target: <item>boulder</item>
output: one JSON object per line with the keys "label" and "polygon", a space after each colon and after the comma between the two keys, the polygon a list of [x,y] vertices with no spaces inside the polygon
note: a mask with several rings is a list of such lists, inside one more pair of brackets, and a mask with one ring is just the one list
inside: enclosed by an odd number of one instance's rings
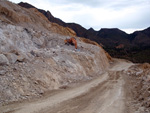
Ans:
{"label": "boulder", "polygon": [[0,70],[0,75],[4,75],[6,72],[6,70]]}
{"label": "boulder", "polygon": [[17,61],[20,62],[24,62],[26,58],[24,55],[18,55],[17,57]]}
{"label": "boulder", "polygon": [[4,54],[0,54],[0,65],[8,65],[9,63],[8,59],[7,58]]}
{"label": "boulder", "polygon": [[15,63],[17,60],[17,55],[13,53],[8,53],[10,54],[6,54],[6,56],[10,63]]}

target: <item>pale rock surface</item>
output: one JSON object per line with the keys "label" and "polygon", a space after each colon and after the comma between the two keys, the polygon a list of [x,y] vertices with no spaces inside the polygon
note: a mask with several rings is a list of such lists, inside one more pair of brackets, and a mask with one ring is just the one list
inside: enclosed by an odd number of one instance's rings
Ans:
{"label": "pale rock surface", "polygon": [[[0,1],[0,76],[0,104],[25,99],[31,98],[39,96],[47,91],[61,88],[65,86],[69,86],[76,83],[80,81],[84,81],[89,80],[99,75],[107,70],[109,62],[104,50],[98,46],[92,44],[88,44],[81,41],[77,36],[78,50],[75,50],[75,47],[71,45],[65,45],[64,42],[65,39],[75,35],[74,32],[67,28],[64,28],[46,21],[44,17],[40,13],[35,10],[28,10],[20,7],[7,1]],[[40,18],[36,18],[40,15]],[[52,25],[49,28],[48,25]]]}
{"label": "pale rock surface", "polygon": [[9,62],[6,56],[2,54],[0,54],[0,64],[1,66],[6,65],[10,64],[9,63]]}
{"label": "pale rock surface", "polygon": [[17,55],[13,53],[9,53],[7,54],[6,55],[6,56],[9,62],[11,63],[15,63],[17,60]]}

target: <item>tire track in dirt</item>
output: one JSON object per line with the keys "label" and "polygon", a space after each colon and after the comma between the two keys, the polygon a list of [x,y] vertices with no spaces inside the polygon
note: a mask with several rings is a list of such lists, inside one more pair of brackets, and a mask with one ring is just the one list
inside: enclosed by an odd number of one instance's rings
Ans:
{"label": "tire track in dirt", "polygon": [[133,64],[125,61],[119,60],[116,64],[111,67],[107,72],[101,75],[97,78],[86,83],[80,85],[76,87],[60,91],[60,92],[50,96],[50,97],[39,99],[36,101],[18,104],[3,106],[3,109],[1,110],[5,113],[11,111],[14,113],[111,113],[124,113],[126,112],[124,90],[124,80],[122,76],[121,77],[121,72],[126,69]]}

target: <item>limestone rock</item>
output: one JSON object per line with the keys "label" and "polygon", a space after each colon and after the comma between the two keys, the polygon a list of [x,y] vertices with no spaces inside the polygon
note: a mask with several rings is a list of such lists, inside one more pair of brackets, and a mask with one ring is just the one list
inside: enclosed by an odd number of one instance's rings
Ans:
{"label": "limestone rock", "polygon": [[0,75],[4,75],[6,72],[6,70],[0,70]]}
{"label": "limestone rock", "polygon": [[7,58],[4,54],[0,54],[0,65],[8,65],[9,63],[8,59]]}
{"label": "limestone rock", "polygon": [[10,63],[15,63],[17,60],[17,55],[13,53],[10,53],[6,54],[6,56]]}
{"label": "limestone rock", "polygon": [[18,56],[17,57],[17,61],[22,62],[24,62],[26,58],[24,57],[26,56],[20,55]]}

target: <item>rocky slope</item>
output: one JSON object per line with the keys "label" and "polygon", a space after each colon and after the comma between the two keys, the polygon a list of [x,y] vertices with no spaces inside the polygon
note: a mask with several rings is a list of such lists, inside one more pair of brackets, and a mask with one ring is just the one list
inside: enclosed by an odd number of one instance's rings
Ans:
{"label": "rocky slope", "polygon": [[[131,34],[128,34],[116,28],[108,29],[100,29],[99,31],[95,31],[95,30],[91,28],[87,30],[88,29],[86,29],[80,25],[75,23],[66,23],[59,19],[54,17],[48,10],[47,12],[45,11],[40,9],[36,9],[38,10],[45,15],[48,19],[50,21],[54,23],[56,23],[62,26],[71,28],[72,29],[76,32],[77,36],[84,37],[97,42],[98,43],[103,45],[105,50],[109,53],[112,57],[123,58],[130,60],[134,62],[150,62],[150,59],[146,57],[150,55],[150,27],[142,31],[137,31]],[[20,2],[19,5],[26,8],[31,8],[35,7],[27,3]]]}
{"label": "rocky slope", "polygon": [[78,50],[75,50],[74,46],[64,44],[64,40],[72,36],[76,36],[76,33],[68,27],[63,27],[57,24],[51,22],[42,14],[37,10],[33,8],[29,9],[26,9],[7,1],[0,1],[0,104],[31,98],[35,97],[40,96],[47,91],[55,89],[64,88],[68,85],[76,83],[79,81],[85,81],[97,76],[105,71],[109,65],[109,61],[106,55],[104,50],[98,45],[89,41],[84,40],[78,37],[77,37],[78,46]]}
{"label": "rocky slope", "polygon": [[128,88],[129,92],[128,98],[131,98],[128,100],[130,100],[132,107],[138,111],[138,113],[149,113],[150,111],[150,64],[146,63],[142,64],[139,64],[131,66],[128,71],[125,72],[129,75],[127,76],[128,82],[128,86],[125,86]]}
{"label": "rocky slope", "polygon": [[72,36],[74,36],[77,34],[74,31],[67,27],[63,27],[58,25],[59,24],[53,23],[52,23],[41,13],[36,9],[34,8],[27,9],[17,6],[19,5],[13,4],[9,2],[7,4],[2,1],[1,0],[0,8],[0,12],[1,16],[0,17],[1,21],[11,24],[13,24],[26,27],[27,28],[31,28],[32,26],[32,28],[37,30],[41,30],[41,31],[45,29],[48,30],[52,31],[50,32],[55,32],[60,34]]}

